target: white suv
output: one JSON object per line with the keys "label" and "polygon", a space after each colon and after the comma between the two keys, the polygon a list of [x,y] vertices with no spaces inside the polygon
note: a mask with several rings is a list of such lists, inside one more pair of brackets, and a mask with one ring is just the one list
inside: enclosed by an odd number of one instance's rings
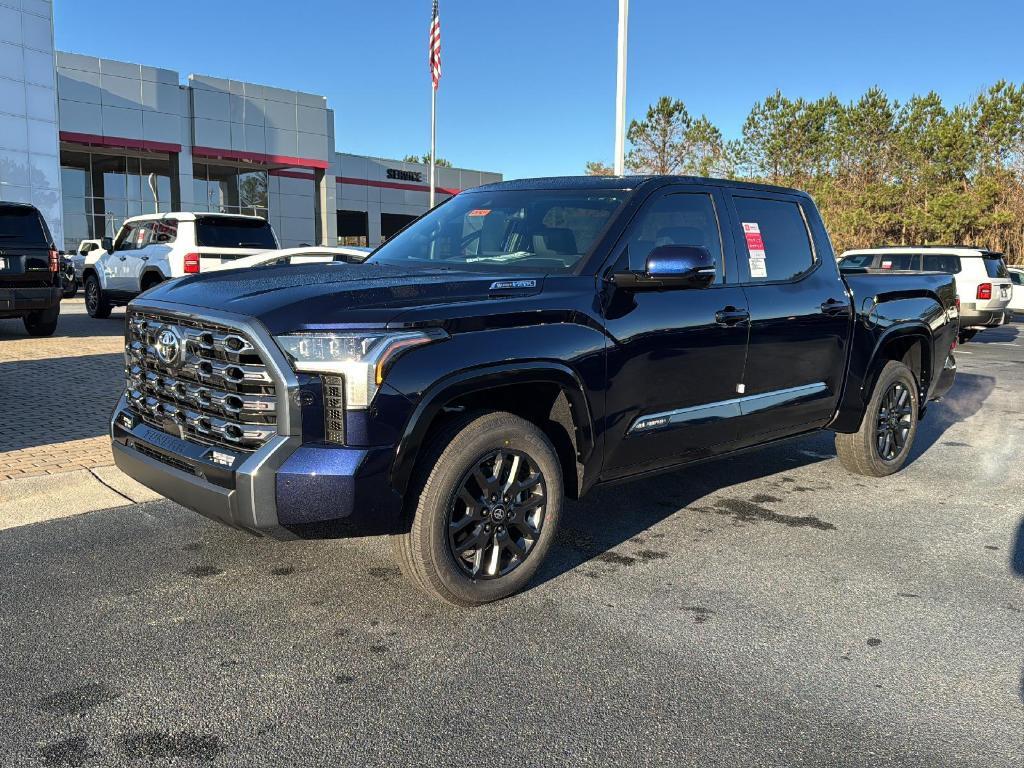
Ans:
{"label": "white suv", "polygon": [[277,239],[269,223],[264,218],[231,214],[179,212],[139,216],[127,219],[114,239],[104,238],[102,255],[92,264],[84,267],[85,304],[90,317],[109,318],[112,307],[125,304],[142,292],[165,280],[201,272],[242,257],[279,248]]}
{"label": "white suv", "polygon": [[923,246],[919,247],[892,247],[852,250],[844,252],[840,258],[840,266],[882,271],[934,271],[955,275],[960,310],[960,341],[967,341],[983,328],[996,327],[1012,320],[1012,312],[1009,308],[1013,289],[1009,274],[1001,254],[982,248],[962,247]]}

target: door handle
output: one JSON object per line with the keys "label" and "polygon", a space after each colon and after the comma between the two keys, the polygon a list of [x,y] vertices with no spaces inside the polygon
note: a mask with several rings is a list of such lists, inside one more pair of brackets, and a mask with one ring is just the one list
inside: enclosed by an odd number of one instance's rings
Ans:
{"label": "door handle", "polygon": [[141,262],[142,261],[148,261],[150,257],[148,255],[144,255],[140,257]]}
{"label": "door handle", "polygon": [[717,325],[728,327],[735,326],[750,319],[750,313],[744,309],[739,309],[733,306],[728,306],[715,313],[715,321]]}
{"label": "door handle", "polygon": [[831,298],[820,305],[821,312],[828,316],[848,315],[850,310],[850,305],[848,302]]}
{"label": "door handle", "polygon": [[119,260],[124,261],[126,260],[126,256],[121,256],[120,255]]}

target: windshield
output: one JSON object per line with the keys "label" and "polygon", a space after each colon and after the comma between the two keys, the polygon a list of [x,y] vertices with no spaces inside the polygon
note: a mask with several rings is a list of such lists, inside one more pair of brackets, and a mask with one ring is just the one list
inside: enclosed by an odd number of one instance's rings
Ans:
{"label": "windshield", "polygon": [[520,271],[524,269],[552,272],[568,272],[574,269],[595,243],[598,236],[629,194],[626,190],[526,191],[464,192],[420,218],[379,248],[370,258],[370,262],[429,268],[454,268],[478,271]]}
{"label": "windshield", "polygon": [[255,218],[211,217],[197,217],[195,224],[196,228],[196,242],[197,246],[227,248],[255,248],[270,250],[278,247],[273,231],[269,223],[264,220]]}

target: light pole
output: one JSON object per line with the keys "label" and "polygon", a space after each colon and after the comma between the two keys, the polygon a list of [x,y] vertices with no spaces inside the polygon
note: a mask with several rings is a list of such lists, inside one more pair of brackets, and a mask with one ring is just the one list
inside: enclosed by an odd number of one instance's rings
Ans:
{"label": "light pole", "polygon": [[620,176],[624,174],[626,83],[627,46],[628,32],[628,0],[619,0],[618,31],[617,70],[616,95],[616,115],[614,169],[614,174]]}

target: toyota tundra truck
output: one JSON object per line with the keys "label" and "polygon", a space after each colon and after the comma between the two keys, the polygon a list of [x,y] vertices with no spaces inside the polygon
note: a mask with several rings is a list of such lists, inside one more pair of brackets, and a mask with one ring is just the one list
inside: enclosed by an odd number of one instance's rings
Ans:
{"label": "toyota tundra truck", "polygon": [[360,264],[336,263],[218,271],[161,284],[128,305],[125,347],[127,384],[110,422],[114,457],[121,470],[163,495],[231,527],[282,538],[388,535],[401,570],[428,595],[464,606],[507,597],[527,585],[552,545],[566,498],[578,499],[599,485],[649,476],[825,429],[835,432],[838,458],[852,472],[879,478],[897,471],[907,462],[925,407],[953,384],[958,319],[954,281],[950,274],[842,274],[812,198],[793,189],[687,177],[586,177],[509,181],[462,192],[413,222]]}

